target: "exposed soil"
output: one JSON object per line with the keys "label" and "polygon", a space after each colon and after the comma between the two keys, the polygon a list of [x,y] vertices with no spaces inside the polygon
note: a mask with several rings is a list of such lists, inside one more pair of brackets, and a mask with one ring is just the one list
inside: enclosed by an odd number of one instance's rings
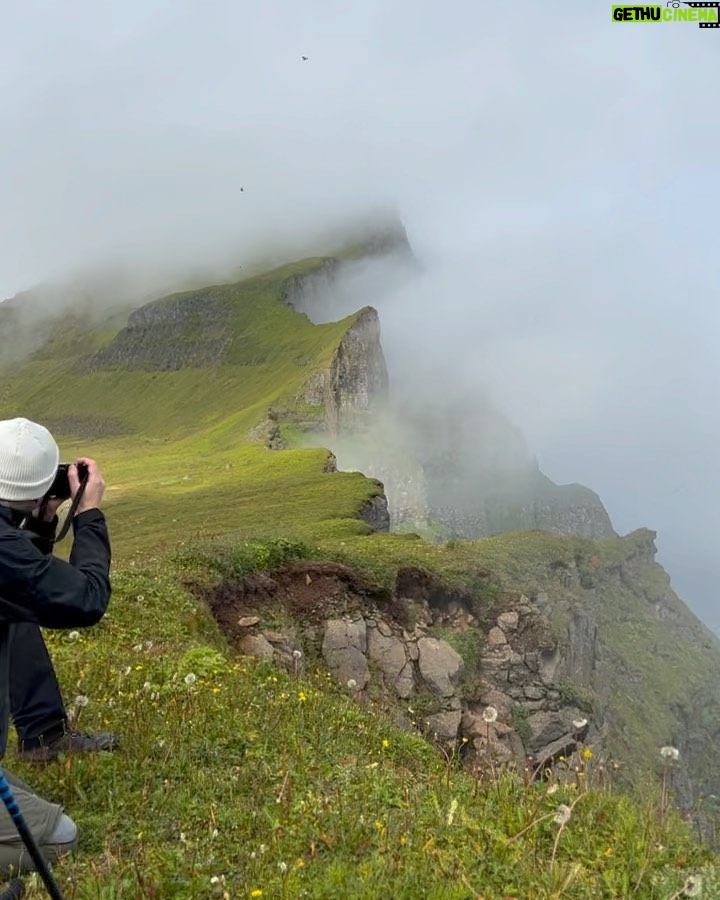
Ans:
{"label": "exposed soil", "polygon": [[244,631],[238,625],[239,618],[257,615],[261,620],[280,607],[305,624],[319,624],[330,618],[352,612],[369,613],[378,606],[388,605],[390,593],[371,584],[349,568],[334,562],[299,561],[280,568],[272,573],[257,573],[236,581],[228,581],[204,592],[204,596],[217,621],[230,637],[238,636]]}

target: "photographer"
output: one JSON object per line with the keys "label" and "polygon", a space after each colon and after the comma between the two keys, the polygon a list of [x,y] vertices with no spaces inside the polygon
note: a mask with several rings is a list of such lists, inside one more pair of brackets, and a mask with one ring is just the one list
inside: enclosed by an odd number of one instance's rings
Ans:
{"label": "photographer", "polygon": [[[51,550],[61,498],[42,503],[58,472],[59,450],[48,429],[24,418],[0,421],[0,754],[4,753],[7,741],[13,660],[25,648],[29,632],[20,625],[54,628],[77,628],[96,624],[106,611],[111,592],[109,572],[111,554],[105,519],[99,508],[105,485],[95,461],[82,457],[67,470],[70,493],[74,500],[80,491],[78,464],[86,470],[86,481],[72,521],[74,537],[69,563],[54,557]],[[50,860],[76,847],[77,828],[60,806],[41,799],[26,785],[6,773],[23,816],[45,856]],[[0,870],[34,867],[10,817],[3,807],[0,811]]]}

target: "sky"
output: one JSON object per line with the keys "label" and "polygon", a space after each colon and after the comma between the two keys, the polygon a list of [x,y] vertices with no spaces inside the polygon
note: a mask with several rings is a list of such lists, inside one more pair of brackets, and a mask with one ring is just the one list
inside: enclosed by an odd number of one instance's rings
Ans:
{"label": "sky", "polygon": [[106,263],[140,271],[194,271],[296,251],[370,209],[395,208],[426,271],[412,292],[401,293],[383,325],[388,356],[411,346],[445,373],[447,384],[480,385],[524,432],[544,471],[557,482],[584,482],[601,495],[619,532],[645,526],[657,529],[660,556],[681,595],[708,625],[720,633],[716,512],[720,506],[718,390],[720,375],[716,211],[720,206],[720,114],[714,92],[720,81],[720,31],[686,23],[612,23],[610,3],[503,3],[309,0],[251,4],[245,1],[29,2],[0,4],[4,50],[0,58],[0,297]]}

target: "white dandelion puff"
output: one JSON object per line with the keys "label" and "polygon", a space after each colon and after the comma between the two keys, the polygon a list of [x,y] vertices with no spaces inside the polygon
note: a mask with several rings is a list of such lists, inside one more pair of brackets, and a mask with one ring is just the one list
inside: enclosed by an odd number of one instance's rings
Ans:
{"label": "white dandelion puff", "polygon": [[687,878],[682,890],[682,897],[697,897],[702,895],[703,886],[702,877],[697,875],[695,875]]}
{"label": "white dandelion puff", "polygon": [[197,680],[197,676],[191,672],[185,676],[184,680],[185,684],[189,686],[195,684]]}
{"label": "white dandelion puff", "polygon": [[677,748],[670,746],[663,746],[660,750],[660,754],[662,758],[674,761],[678,761],[680,754]]}
{"label": "white dandelion puff", "polygon": [[78,630],[74,630],[69,632],[68,636],[68,640],[72,641],[76,641],[80,639],[80,634]]}
{"label": "white dandelion puff", "polygon": [[77,695],[74,700],[75,707],[80,708],[86,707],[90,702],[88,697],[84,695]]}
{"label": "white dandelion puff", "polygon": [[553,817],[554,822],[562,826],[568,823],[570,820],[572,812],[570,807],[565,804],[560,804],[557,808]]}
{"label": "white dandelion puff", "polygon": [[355,679],[351,678],[347,680],[347,688],[350,690],[355,690],[357,687],[357,683]]}
{"label": "white dandelion puff", "polygon": [[488,706],[483,710],[482,715],[483,720],[487,723],[492,723],[496,721],[498,717],[498,710],[491,706]]}
{"label": "white dandelion puff", "polygon": [[573,720],[573,727],[575,731],[579,731],[583,729],[588,723],[587,719],[584,718],[582,719]]}

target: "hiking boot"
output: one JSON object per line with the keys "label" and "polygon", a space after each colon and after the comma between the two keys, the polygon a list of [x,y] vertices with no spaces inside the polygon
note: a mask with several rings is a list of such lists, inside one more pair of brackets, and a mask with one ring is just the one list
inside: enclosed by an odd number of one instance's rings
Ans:
{"label": "hiking boot", "polygon": [[18,750],[19,759],[29,762],[50,762],[57,758],[59,754],[73,754],[116,750],[119,744],[119,740],[114,734],[107,732],[101,732],[93,734],[80,732],[72,730],[66,730],[59,736],[46,742],[42,738],[33,741],[31,746],[21,745]]}

